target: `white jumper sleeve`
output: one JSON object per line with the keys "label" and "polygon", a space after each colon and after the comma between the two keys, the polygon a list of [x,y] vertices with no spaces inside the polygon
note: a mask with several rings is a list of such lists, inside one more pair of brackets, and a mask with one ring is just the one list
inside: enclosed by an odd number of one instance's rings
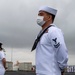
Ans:
{"label": "white jumper sleeve", "polygon": [[68,53],[64,40],[61,30],[57,28],[56,28],[51,32],[50,37],[51,43],[55,51],[56,55],[57,62],[59,66],[59,67],[61,70],[67,67],[68,55]]}
{"label": "white jumper sleeve", "polygon": [[1,60],[6,57],[5,56],[5,55],[3,51],[0,53],[0,58]]}

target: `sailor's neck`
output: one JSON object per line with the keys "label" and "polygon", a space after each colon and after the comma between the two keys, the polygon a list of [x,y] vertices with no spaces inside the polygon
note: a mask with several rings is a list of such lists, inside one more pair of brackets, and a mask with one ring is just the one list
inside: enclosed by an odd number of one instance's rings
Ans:
{"label": "sailor's neck", "polygon": [[44,29],[52,24],[52,22],[48,22],[50,23],[46,23],[42,26],[42,30],[44,30]]}

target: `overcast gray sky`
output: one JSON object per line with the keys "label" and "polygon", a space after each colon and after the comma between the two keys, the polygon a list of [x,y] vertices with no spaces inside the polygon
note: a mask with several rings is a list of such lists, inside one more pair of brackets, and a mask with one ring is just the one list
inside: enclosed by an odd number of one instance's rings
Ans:
{"label": "overcast gray sky", "polygon": [[[74,35],[75,29],[75,7],[74,9],[75,5],[75,0],[0,0],[0,42],[2,42],[3,43],[5,48],[7,49],[11,49],[12,46],[14,50],[15,49],[19,49],[18,51],[19,53],[20,49],[30,50],[30,47],[31,49],[33,43],[36,36],[40,30],[41,29],[36,23],[36,21],[38,10],[41,6],[46,5],[50,6],[57,9],[58,11],[55,21],[55,24],[60,28],[61,28],[64,33],[64,35],[67,47],[68,47],[69,53],[69,54],[74,56],[75,54],[75,33]],[[7,54],[9,55],[9,51],[6,52],[8,52]],[[32,53],[31,57],[33,55]],[[7,59],[9,57],[8,55]]]}

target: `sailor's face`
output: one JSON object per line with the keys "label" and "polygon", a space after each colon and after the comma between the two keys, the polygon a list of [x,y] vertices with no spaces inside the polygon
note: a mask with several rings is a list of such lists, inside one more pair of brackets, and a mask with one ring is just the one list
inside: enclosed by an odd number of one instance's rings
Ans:
{"label": "sailor's face", "polygon": [[39,11],[38,16],[43,16],[45,18],[43,19],[44,21],[48,20],[49,16],[45,11]]}

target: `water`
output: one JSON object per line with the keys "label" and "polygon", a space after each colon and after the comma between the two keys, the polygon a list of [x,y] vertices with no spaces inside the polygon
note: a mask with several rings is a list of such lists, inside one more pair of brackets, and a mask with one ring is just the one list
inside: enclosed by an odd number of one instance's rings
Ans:
{"label": "water", "polygon": [[[36,75],[35,72],[31,72],[19,71],[9,71],[8,73],[7,71],[5,75]],[[66,73],[63,75],[75,75],[75,73]]]}

